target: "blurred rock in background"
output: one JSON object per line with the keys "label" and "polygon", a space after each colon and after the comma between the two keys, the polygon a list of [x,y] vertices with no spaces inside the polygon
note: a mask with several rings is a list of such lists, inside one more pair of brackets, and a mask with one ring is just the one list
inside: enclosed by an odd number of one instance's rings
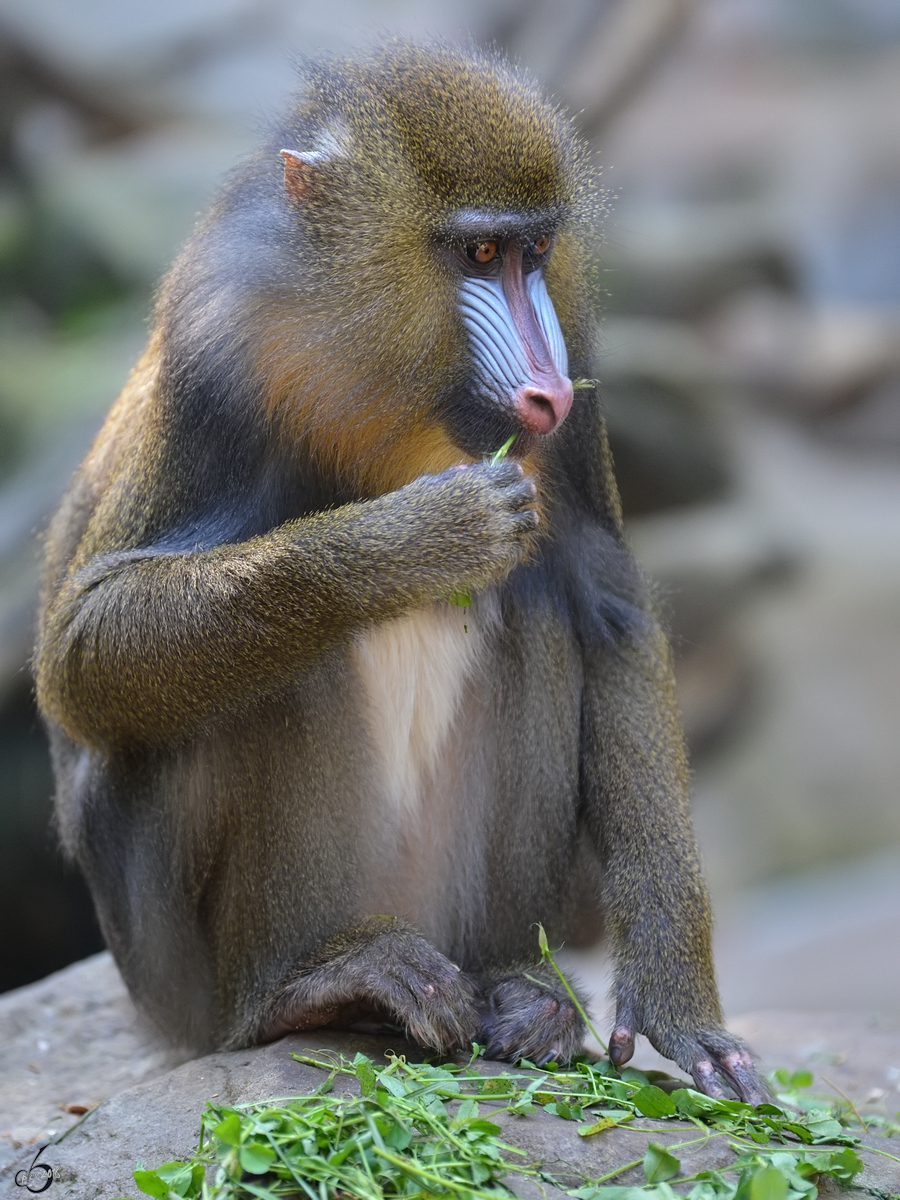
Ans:
{"label": "blurred rock in background", "polygon": [[[497,43],[522,60],[571,110],[598,152],[610,200],[600,257],[600,372],[623,497],[634,545],[656,580],[676,645],[682,704],[696,764],[696,822],[721,921],[720,960],[728,1006],[876,1007],[900,1011],[898,935],[900,827],[900,308],[900,9],[890,0],[453,0],[333,0],[158,0],[152,5],[96,0],[0,0],[0,907],[0,990],[33,980],[100,946],[86,891],[59,859],[50,825],[51,778],[28,677],[40,530],[142,345],[152,288],[224,173],[251,146],[266,115],[282,107],[294,84],[291,56],[364,44],[386,29]],[[852,945],[852,987],[839,969],[842,945]]]}

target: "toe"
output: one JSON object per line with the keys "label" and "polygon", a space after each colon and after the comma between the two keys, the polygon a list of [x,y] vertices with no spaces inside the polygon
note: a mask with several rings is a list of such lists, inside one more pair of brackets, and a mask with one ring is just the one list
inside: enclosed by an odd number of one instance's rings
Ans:
{"label": "toe", "polygon": [[710,1058],[699,1058],[692,1063],[691,1073],[698,1090],[713,1098],[726,1098],[726,1093],[720,1083],[713,1063]]}
{"label": "toe", "polygon": [[609,1042],[609,1051],[610,1059],[616,1067],[621,1067],[628,1063],[633,1055],[635,1046],[634,1031],[626,1026],[620,1025],[614,1031]]}
{"label": "toe", "polygon": [[718,1063],[719,1070],[728,1080],[740,1100],[755,1106],[771,1100],[768,1090],[760,1077],[750,1054],[747,1050],[739,1049],[722,1056]]}

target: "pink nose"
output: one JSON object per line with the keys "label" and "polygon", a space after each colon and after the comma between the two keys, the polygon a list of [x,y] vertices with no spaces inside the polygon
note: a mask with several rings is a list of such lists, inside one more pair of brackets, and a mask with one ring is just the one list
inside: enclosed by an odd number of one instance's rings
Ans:
{"label": "pink nose", "polygon": [[537,386],[531,385],[518,389],[513,400],[514,407],[519,420],[526,430],[537,435],[546,435],[558,426],[567,416],[573,400],[573,389],[571,380],[558,374],[552,381],[547,381],[549,386]]}

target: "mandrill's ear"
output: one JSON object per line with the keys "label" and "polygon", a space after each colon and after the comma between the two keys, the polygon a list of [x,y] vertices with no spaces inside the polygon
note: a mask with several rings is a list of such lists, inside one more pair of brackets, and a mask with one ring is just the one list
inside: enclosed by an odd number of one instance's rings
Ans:
{"label": "mandrill's ear", "polygon": [[317,161],[323,157],[318,152],[304,153],[283,148],[279,153],[284,159],[284,185],[287,192],[295,199],[301,202],[307,200],[317,179],[321,174]]}

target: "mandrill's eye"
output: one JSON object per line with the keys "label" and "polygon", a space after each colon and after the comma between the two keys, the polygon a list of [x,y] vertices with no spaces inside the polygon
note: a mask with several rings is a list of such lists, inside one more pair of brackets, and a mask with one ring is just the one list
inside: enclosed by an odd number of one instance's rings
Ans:
{"label": "mandrill's eye", "polygon": [[480,264],[485,264],[490,262],[495,259],[498,253],[498,246],[496,241],[490,240],[479,243],[470,244],[465,247],[467,257],[471,260]]}
{"label": "mandrill's eye", "polygon": [[552,239],[549,235],[542,235],[533,242],[533,252],[538,255],[544,255],[550,248]]}

